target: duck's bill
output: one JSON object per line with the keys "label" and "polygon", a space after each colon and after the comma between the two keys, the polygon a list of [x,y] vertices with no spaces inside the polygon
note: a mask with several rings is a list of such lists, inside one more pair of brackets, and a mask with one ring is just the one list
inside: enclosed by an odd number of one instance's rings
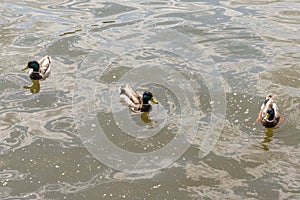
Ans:
{"label": "duck's bill", "polygon": [[26,66],[22,68],[22,72],[23,71],[28,69],[28,66]]}
{"label": "duck's bill", "polygon": [[270,116],[270,114],[267,113],[264,118],[266,121]]}
{"label": "duck's bill", "polygon": [[158,104],[158,102],[153,96],[150,101],[156,104]]}

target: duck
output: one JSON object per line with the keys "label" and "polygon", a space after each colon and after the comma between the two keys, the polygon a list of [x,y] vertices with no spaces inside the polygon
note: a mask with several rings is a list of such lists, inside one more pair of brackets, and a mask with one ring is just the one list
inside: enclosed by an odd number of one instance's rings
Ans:
{"label": "duck", "polygon": [[25,66],[22,70],[24,71],[28,69],[29,69],[28,73],[31,80],[44,80],[48,77],[49,77],[51,69],[50,65],[51,61],[51,57],[47,55],[48,56],[45,56],[41,59],[38,61],[35,60],[31,61],[28,62],[27,66]]}
{"label": "duck", "polygon": [[144,91],[143,95],[134,90],[127,84],[125,87],[121,87],[120,90],[120,98],[124,100],[127,104],[132,112],[142,112],[142,113],[146,112],[150,112],[152,109],[152,107],[150,103],[148,102],[150,101],[155,104],[158,104],[158,101],[154,98],[152,93],[149,91]]}
{"label": "duck", "polygon": [[261,110],[260,111],[257,120],[256,118],[256,122],[260,121],[264,127],[269,128],[275,127],[278,123],[283,121],[284,120],[280,118],[280,114],[279,109],[277,105],[274,101],[272,95],[268,95],[261,106]]}

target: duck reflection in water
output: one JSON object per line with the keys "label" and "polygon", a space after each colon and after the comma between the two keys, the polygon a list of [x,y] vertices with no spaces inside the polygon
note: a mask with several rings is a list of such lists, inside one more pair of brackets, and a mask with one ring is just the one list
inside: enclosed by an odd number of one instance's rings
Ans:
{"label": "duck reflection in water", "polygon": [[270,150],[267,144],[271,142],[273,137],[273,130],[276,128],[267,128],[266,130],[264,139],[261,143],[262,147],[265,151],[269,151]]}
{"label": "duck reflection in water", "polygon": [[23,86],[24,89],[29,89],[31,93],[34,93],[32,94],[37,93],[40,91],[40,84],[39,80],[32,80],[31,78],[32,84],[31,86]]}
{"label": "duck reflection in water", "polygon": [[141,120],[145,123],[149,124],[153,122],[154,121],[150,119],[149,116],[149,112],[143,112],[141,115]]}
{"label": "duck reflection in water", "polygon": [[273,129],[275,128],[267,128],[265,134],[264,140],[261,142],[261,147],[262,145],[263,150],[268,151],[270,150],[267,144],[271,142],[272,141],[273,133]]}

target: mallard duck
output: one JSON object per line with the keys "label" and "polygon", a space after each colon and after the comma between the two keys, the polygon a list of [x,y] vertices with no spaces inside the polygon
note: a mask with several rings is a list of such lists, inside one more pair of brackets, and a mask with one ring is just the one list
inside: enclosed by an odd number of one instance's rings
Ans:
{"label": "mallard duck", "polygon": [[120,96],[128,105],[133,112],[150,112],[152,108],[151,104],[149,104],[149,101],[154,102],[152,103],[158,104],[158,101],[154,98],[152,93],[148,91],[145,91],[142,95],[135,91],[127,84],[125,87],[121,87],[120,90]]}
{"label": "mallard duck", "polygon": [[280,119],[280,115],[278,107],[274,102],[272,96],[273,95],[268,95],[265,100],[263,104],[261,105],[261,109],[259,113],[257,120],[256,118],[257,123],[259,120],[262,124],[264,126],[267,128],[271,128],[276,126],[281,121]]}
{"label": "mallard duck", "polygon": [[45,80],[50,74],[51,67],[50,66],[51,60],[50,56],[46,56],[41,59],[42,60],[36,61],[32,61],[28,62],[27,66],[22,69],[23,71],[29,69],[28,73],[30,78],[33,80]]}

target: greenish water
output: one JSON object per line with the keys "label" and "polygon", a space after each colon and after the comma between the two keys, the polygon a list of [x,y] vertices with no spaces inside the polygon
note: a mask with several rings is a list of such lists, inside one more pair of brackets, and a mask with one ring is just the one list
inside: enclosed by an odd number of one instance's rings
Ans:
{"label": "greenish water", "polygon": [[[0,66],[0,199],[300,199],[300,153],[299,149],[300,135],[300,80],[300,3],[296,1],[243,1],[239,0],[223,1],[115,1],[111,2],[93,1],[53,1],[42,2],[25,0],[21,2],[0,1],[0,41],[1,45]],[[139,115],[129,114],[127,107],[119,103],[118,86],[128,82],[139,90],[150,89],[161,104],[154,105],[149,119],[141,119]],[[127,152],[144,153],[156,151],[179,138],[178,145],[163,152],[167,159],[156,159],[157,169],[133,173],[117,168],[123,165],[128,166],[136,161]],[[36,94],[22,86],[32,86],[29,76],[21,70],[31,59],[39,59],[45,55],[52,56],[52,70],[49,79],[40,82],[40,89]],[[276,129],[268,130],[254,123],[264,97],[269,93],[273,94],[285,121]],[[125,154],[119,157],[106,149],[106,138],[117,147],[125,150]],[[104,135],[99,141],[99,130],[97,125],[89,124],[90,110],[94,112]],[[137,168],[146,169],[154,161],[142,156],[142,161]],[[170,163],[173,154],[178,154],[178,159]],[[208,129],[217,120],[216,129]],[[103,157],[117,162],[102,161]],[[223,110],[227,113],[217,113]]]}

